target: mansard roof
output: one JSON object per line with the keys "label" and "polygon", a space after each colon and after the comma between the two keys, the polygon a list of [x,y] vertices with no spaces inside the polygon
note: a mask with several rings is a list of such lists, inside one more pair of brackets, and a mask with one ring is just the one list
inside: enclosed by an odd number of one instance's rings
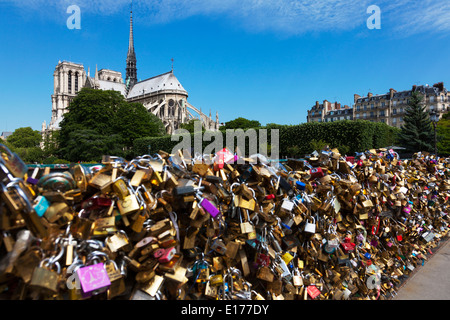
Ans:
{"label": "mansard roof", "polygon": [[187,92],[175,76],[171,70],[169,72],[137,82],[131,89],[127,97],[128,99],[133,98],[140,96],[145,95],[156,93],[171,92],[179,93],[184,95],[188,95]]}

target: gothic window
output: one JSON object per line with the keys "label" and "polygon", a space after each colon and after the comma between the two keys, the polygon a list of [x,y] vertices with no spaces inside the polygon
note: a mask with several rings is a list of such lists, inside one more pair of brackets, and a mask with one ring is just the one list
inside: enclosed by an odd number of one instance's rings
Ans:
{"label": "gothic window", "polygon": [[163,105],[160,110],[161,110],[160,113],[160,117],[164,117],[164,111],[165,107]]}
{"label": "gothic window", "polygon": [[75,92],[78,92],[79,88],[78,77],[79,77],[79,73],[77,71],[75,74]]}
{"label": "gothic window", "polygon": [[68,90],[70,94],[72,91],[72,73],[70,70],[68,73]]}
{"label": "gothic window", "polygon": [[175,106],[174,108],[175,103],[173,99],[170,99],[168,103],[169,107],[168,112],[169,110],[169,115],[170,115],[174,116],[175,112]]}

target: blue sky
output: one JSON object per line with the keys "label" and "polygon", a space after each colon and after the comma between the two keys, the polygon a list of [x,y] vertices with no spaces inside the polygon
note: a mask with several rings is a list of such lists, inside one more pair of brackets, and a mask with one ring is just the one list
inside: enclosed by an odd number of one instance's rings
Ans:
{"label": "blue sky", "polygon": [[[378,1],[358,0],[301,1],[249,0],[167,0],[153,1],[135,0],[133,4],[135,46],[139,80],[169,71],[174,57],[174,73],[189,93],[189,102],[206,113],[218,111],[222,123],[240,116],[265,123],[296,124],[306,122],[306,111],[317,101],[330,100],[352,105],[354,93],[365,95],[370,91],[376,94],[386,93],[389,89],[406,90],[414,84],[432,84],[443,81],[446,87],[450,89],[450,3],[425,0]],[[15,0],[0,0],[0,59],[2,74],[0,81],[0,132],[28,126],[40,131],[42,121],[50,122],[53,87],[53,71],[60,59],[81,63],[94,74],[95,66],[121,71],[124,75],[129,31],[129,0]],[[81,30],[68,29],[66,23],[68,18],[67,7],[75,4],[81,8]],[[372,15],[366,11],[371,4],[380,7],[381,29],[368,29],[366,21]]]}

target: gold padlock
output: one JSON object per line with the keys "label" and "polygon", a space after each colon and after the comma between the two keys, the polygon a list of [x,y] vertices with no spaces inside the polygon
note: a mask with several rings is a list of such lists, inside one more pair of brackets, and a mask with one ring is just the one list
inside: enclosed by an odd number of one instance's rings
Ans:
{"label": "gold padlock", "polygon": [[120,200],[118,200],[117,204],[120,214],[123,216],[133,213],[139,210],[140,209],[140,205],[135,195],[133,194],[129,194],[129,195]]}

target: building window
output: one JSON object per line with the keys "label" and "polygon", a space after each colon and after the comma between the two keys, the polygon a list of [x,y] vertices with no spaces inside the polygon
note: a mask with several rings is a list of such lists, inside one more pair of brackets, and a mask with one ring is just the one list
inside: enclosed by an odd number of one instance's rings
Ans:
{"label": "building window", "polygon": [[436,98],[434,96],[430,96],[429,99],[430,102],[434,102],[434,98]]}
{"label": "building window", "polygon": [[445,100],[445,96],[443,95],[441,95],[441,102],[444,102]]}
{"label": "building window", "polygon": [[385,116],[385,111],[383,110],[381,111],[380,112],[380,116]]}
{"label": "building window", "polygon": [[69,93],[72,93],[72,73],[70,70],[68,73],[68,89]]}
{"label": "building window", "polygon": [[363,119],[366,119],[366,115],[367,116],[365,112],[363,114]]}
{"label": "building window", "polygon": [[374,109],[374,104],[372,103],[371,105],[371,109]]}
{"label": "building window", "polygon": [[381,105],[381,107],[385,107],[385,102],[382,102]]}
{"label": "building window", "polygon": [[396,106],[397,105],[397,101],[395,99],[393,102],[393,106]]}
{"label": "building window", "polygon": [[367,105],[364,105],[363,110],[367,110]]}
{"label": "building window", "polygon": [[79,73],[77,71],[75,74],[75,92],[78,92],[79,88],[78,77],[79,77]]}
{"label": "building window", "polygon": [[370,118],[373,118],[374,116],[374,112],[370,112]]}
{"label": "building window", "polygon": [[397,121],[397,118],[392,118],[392,122],[394,125]]}

